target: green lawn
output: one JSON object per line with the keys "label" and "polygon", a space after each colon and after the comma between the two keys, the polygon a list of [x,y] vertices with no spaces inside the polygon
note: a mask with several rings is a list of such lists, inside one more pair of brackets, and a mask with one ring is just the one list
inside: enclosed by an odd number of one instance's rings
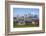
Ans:
{"label": "green lawn", "polygon": [[27,27],[38,27],[39,25],[32,24],[30,23],[26,23],[26,25],[17,25],[17,23],[14,23],[13,27],[14,25],[14,28],[20,28],[24,27],[22,28]]}

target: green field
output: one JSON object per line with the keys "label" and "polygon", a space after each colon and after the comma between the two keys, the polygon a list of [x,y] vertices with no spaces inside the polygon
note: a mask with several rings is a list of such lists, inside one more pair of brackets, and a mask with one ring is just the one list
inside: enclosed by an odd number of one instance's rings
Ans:
{"label": "green field", "polygon": [[25,24],[27,25],[16,25],[19,23],[14,23],[13,26],[15,28],[20,28],[24,27],[22,28],[27,27],[38,27],[39,25],[28,23]]}

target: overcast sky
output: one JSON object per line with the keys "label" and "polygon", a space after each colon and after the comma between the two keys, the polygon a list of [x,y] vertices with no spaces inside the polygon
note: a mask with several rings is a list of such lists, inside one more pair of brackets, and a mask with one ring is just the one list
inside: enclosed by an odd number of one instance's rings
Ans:
{"label": "overcast sky", "polygon": [[13,17],[16,17],[17,15],[22,16],[24,16],[24,14],[29,14],[30,13],[34,15],[39,15],[39,9],[37,8],[13,8]]}

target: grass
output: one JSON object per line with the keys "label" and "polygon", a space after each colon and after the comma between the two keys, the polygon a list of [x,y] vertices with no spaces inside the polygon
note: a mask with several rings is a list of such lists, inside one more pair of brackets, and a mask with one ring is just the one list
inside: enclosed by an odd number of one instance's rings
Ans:
{"label": "grass", "polygon": [[38,27],[39,25],[28,23],[25,24],[27,25],[17,25],[17,23],[14,23],[13,27],[16,28],[20,28],[24,27],[22,28],[27,27]]}

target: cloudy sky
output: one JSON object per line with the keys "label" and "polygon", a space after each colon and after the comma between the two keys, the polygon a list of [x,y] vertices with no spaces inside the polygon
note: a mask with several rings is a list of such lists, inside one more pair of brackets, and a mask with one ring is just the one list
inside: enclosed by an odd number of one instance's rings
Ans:
{"label": "cloudy sky", "polygon": [[39,15],[39,9],[37,8],[13,8],[13,17],[16,17],[17,15],[22,16],[24,16],[24,14],[29,14],[30,13],[34,15]]}

